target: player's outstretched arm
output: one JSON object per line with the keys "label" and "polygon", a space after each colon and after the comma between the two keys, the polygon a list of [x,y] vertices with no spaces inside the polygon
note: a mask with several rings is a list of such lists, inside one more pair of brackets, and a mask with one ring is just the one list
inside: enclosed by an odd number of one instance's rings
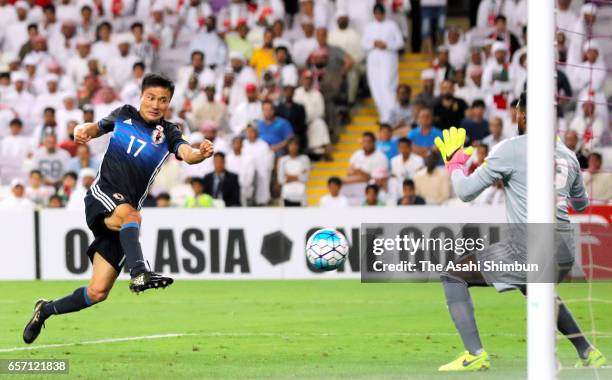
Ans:
{"label": "player's outstretched arm", "polygon": [[76,126],[74,130],[74,141],[78,144],[85,144],[93,138],[98,137],[103,134],[98,125],[98,123],[85,123]]}
{"label": "player's outstretched arm", "polygon": [[183,144],[179,146],[178,151],[178,156],[185,162],[189,164],[197,164],[208,158],[213,155],[214,151],[214,147],[212,142],[208,140],[204,140],[200,145],[199,149],[195,149],[187,144]]}
{"label": "player's outstretched arm", "polygon": [[[503,177],[503,172],[495,168],[500,165],[498,157],[494,154],[489,155],[485,163],[478,168],[473,174],[468,176],[465,165],[473,151],[471,147],[464,150],[466,131],[462,128],[451,127],[449,130],[444,130],[442,139],[438,137],[435,140],[435,144],[440,152],[450,175],[452,184],[456,194],[462,201],[469,202],[475,199],[479,194],[498,180]],[[493,165],[488,164],[489,159],[493,161]]]}

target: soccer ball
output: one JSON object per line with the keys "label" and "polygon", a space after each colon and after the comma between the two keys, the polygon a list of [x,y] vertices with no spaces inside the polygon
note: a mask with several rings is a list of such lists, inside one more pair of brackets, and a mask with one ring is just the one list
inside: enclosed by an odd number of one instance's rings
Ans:
{"label": "soccer ball", "polygon": [[308,240],[306,246],[306,256],[309,263],[315,268],[322,270],[328,271],[337,269],[343,265],[349,250],[348,244],[346,238],[339,232],[333,229],[321,229],[312,234]]}

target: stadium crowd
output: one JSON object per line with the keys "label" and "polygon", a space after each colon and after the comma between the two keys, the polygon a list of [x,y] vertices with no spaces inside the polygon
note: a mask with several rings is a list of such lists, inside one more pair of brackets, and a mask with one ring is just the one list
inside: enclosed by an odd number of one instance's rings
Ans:
{"label": "stadium crowd", "polygon": [[[438,204],[454,202],[450,181],[432,142],[452,125],[467,129],[468,143],[476,148],[468,169],[476,170],[492,148],[517,132],[516,100],[526,87],[527,0],[481,0],[477,6],[475,25],[468,30],[446,25],[447,0],[421,0],[417,16],[408,0],[65,0],[0,0],[0,187],[0,208],[57,207],[84,209],[83,197],[96,178],[110,133],[85,145],[75,145],[72,132],[77,124],[98,120],[125,103],[138,107],[141,81],[147,72],[161,72],[175,80],[176,88],[166,119],[179,125],[188,142],[197,147],[205,138],[214,142],[216,155],[200,165],[188,166],[170,156],[152,186],[144,206],[170,207],[295,206],[306,205],[306,184],[313,161],[332,159],[333,146],[365,91],[372,95],[378,111],[380,127],[377,135],[367,132],[362,135],[362,148],[352,155],[346,176],[328,178],[329,194],[320,198],[321,207]],[[559,0],[557,19],[558,132],[566,145],[576,153],[585,172],[585,183],[595,203],[612,202],[612,177],[603,162],[611,142],[607,102],[605,50],[592,33],[598,22],[598,6]],[[422,92],[414,95],[409,85],[398,83],[399,57],[407,47],[410,19],[421,19],[422,51],[432,56],[431,67],[421,72]],[[477,204],[503,203],[502,181],[473,201]]]}

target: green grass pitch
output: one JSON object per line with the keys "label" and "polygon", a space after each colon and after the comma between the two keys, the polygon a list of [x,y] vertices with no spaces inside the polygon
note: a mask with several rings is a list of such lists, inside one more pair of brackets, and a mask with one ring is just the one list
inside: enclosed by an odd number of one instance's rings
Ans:
{"label": "green grass pitch", "polygon": [[[440,375],[436,367],[455,358],[463,349],[446,310],[441,284],[362,284],[357,281],[178,281],[167,290],[147,292],[139,296],[129,293],[126,282],[117,283],[109,299],[104,303],[78,313],[52,317],[36,343],[40,348],[22,351],[6,351],[13,348],[28,347],[21,342],[22,328],[29,318],[34,301],[39,297],[54,298],[72,292],[82,282],[0,282],[0,359],[70,359],[70,378],[97,379],[146,379],[256,378],[451,379],[509,379],[526,378],[526,303],[518,291],[499,294],[490,288],[471,289],[484,345],[492,358],[492,370],[483,373]],[[597,338],[597,346],[612,360],[612,303],[592,303],[596,331],[606,334]],[[612,370],[580,370],[566,369],[561,372],[561,379],[581,379],[612,378]],[[581,301],[569,305],[586,332],[592,331],[589,303]],[[558,291],[566,299],[584,299],[587,294],[587,284],[563,284]],[[561,337],[558,346],[558,357],[563,367],[571,367],[575,360],[574,348]],[[612,300],[612,284],[593,284],[593,298]],[[140,336],[135,340],[114,340]],[[60,375],[46,375],[53,380]],[[164,334],[181,335],[159,337]],[[155,339],[141,338],[159,336]]]}

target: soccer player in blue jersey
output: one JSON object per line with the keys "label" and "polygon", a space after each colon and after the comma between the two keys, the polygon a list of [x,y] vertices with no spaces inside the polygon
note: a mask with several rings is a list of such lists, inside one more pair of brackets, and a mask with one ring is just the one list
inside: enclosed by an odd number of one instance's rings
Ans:
{"label": "soccer player in blue jersey", "polygon": [[23,342],[30,344],[37,338],[45,321],[52,315],[76,312],[106,299],[124,264],[129,268],[131,278],[128,287],[134,292],[141,292],[153,288],[164,288],[172,284],[173,279],[153,272],[145,264],[139,239],[139,230],[141,222],[140,209],[149,189],[165,160],[171,153],[188,164],[198,164],[213,154],[213,144],[206,139],[197,150],[192,148],[184,138],[176,125],[165,120],[163,116],[169,106],[174,90],[174,83],[162,75],[150,74],[143,78],[139,110],[129,105],[124,105],[96,123],[87,123],[77,126],[74,131],[75,141],[81,145],[108,132],[112,135],[102,161],[99,173],[85,198],[87,224],[96,238],[89,247],[87,253],[93,265],[93,273],[88,285],[77,289],[70,295],[54,301],[41,299],[36,302],[33,315],[23,331]]}

